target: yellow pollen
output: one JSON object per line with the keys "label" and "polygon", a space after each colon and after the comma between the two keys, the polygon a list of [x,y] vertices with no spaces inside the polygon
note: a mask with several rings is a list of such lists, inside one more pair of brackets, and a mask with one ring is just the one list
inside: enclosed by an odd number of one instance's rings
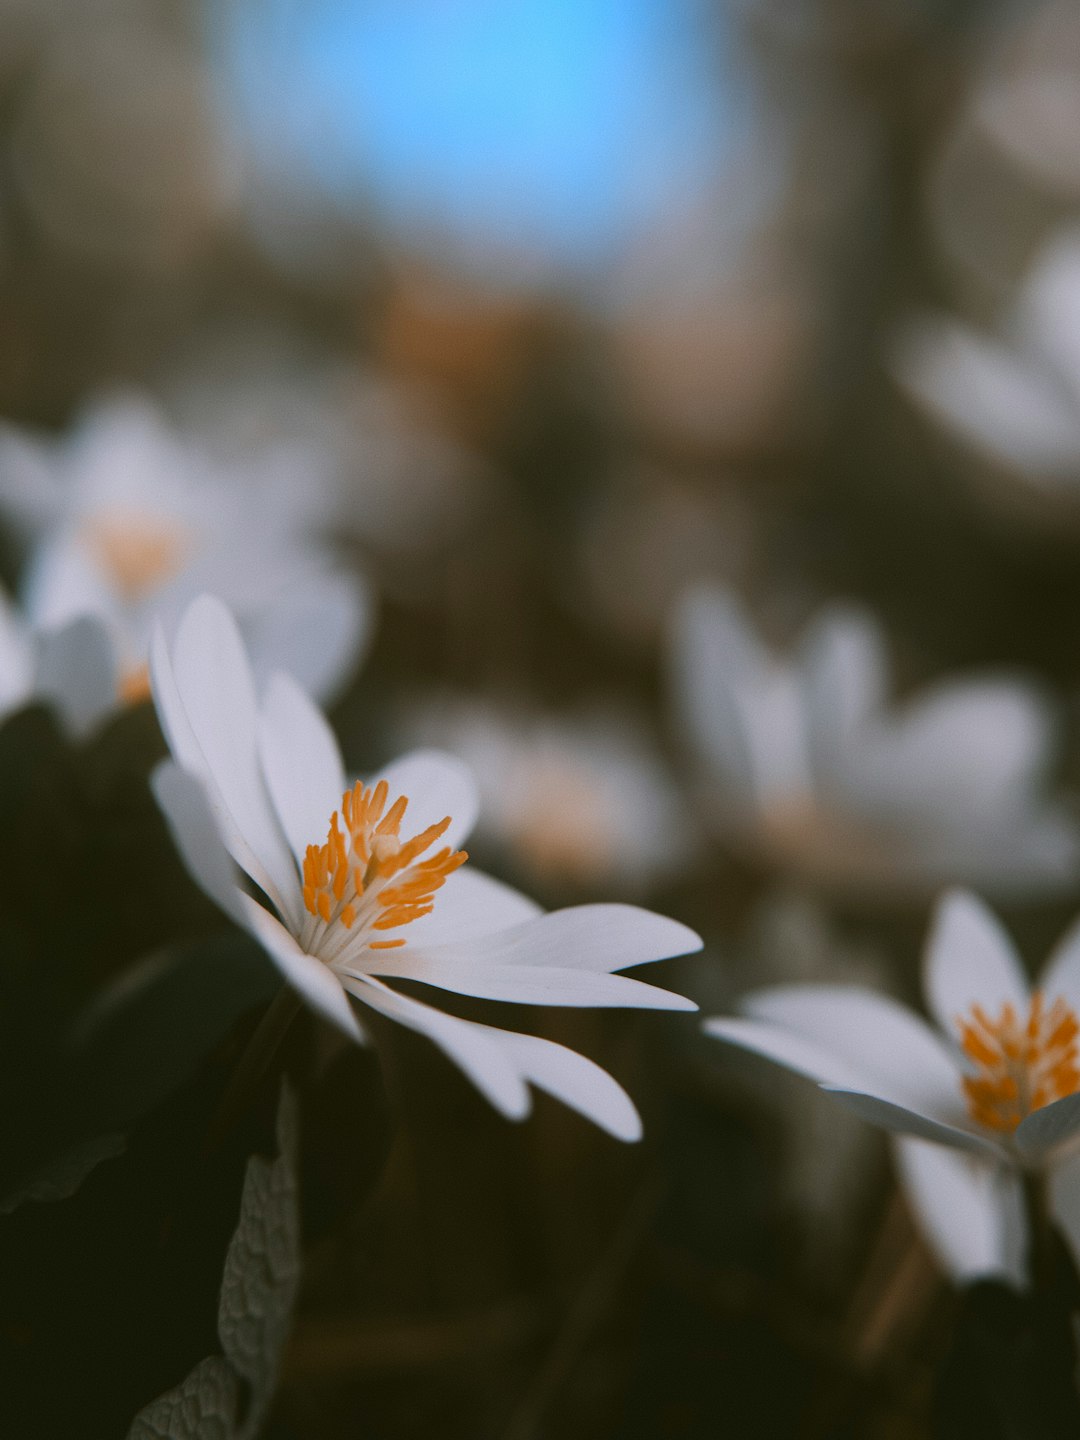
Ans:
{"label": "yellow pollen", "polygon": [[1028,1114],[1080,1089],[1080,1053],[1077,1042],[1080,1025],[1072,1008],[1060,996],[1047,1008],[1040,992],[1033,993],[1028,1017],[1019,1016],[1011,1003],[1003,1004],[998,1020],[992,1019],[979,1004],[972,1005],[969,1015],[958,1017],[955,1023],[962,1049],[973,1065],[973,1072],[963,1077],[962,1084],[972,1119],[995,1131],[1012,1134]]}
{"label": "yellow pollen", "polygon": [[[385,780],[368,789],[360,781],[342,796],[341,807],[332,814],[324,845],[308,845],[303,862],[303,898],[306,911],[328,925],[339,920],[350,931],[360,918],[361,904],[369,906],[366,925],[377,932],[397,928],[433,911],[435,894],[467,857],[466,852],[443,848],[424,859],[425,853],[444,835],[451,822],[449,816],[404,842],[398,834],[408,805],[407,797],[399,796],[387,810],[388,786]],[[403,938],[370,940],[371,948],[386,949],[405,944]]]}
{"label": "yellow pollen", "polygon": [[189,544],[188,538],[177,525],[155,516],[118,509],[101,513],[86,521],[83,532],[90,547],[115,584],[128,601],[140,600],[178,573],[182,567]]}

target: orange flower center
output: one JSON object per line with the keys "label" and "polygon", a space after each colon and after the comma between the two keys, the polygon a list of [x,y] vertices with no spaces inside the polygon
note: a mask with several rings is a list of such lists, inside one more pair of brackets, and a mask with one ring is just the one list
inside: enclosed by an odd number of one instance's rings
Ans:
{"label": "orange flower center", "polygon": [[188,547],[188,538],[178,526],[154,516],[117,510],[103,512],[88,520],[84,528],[86,539],[94,553],[126,600],[133,602],[143,598],[180,571]]}
{"label": "orange flower center", "polygon": [[123,670],[117,682],[118,697],[122,705],[134,706],[151,698],[151,690],[150,669],[148,664],[142,663]]}
{"label": "orange flower center", "polygon": [[1080,1025],[1072,1008],[1060,997],[1047,1007],[1040,992],[1034,992],[1027,1020],[1022,1019],[1010,1002],[1003,1005],[998,1020],[991,1019],[978,1003],[972,1006],[969,1015],[955,1020],[961,1047],[975,1069],[962,1080],[971,1118],[992,1130],[1011,1134],[1030,1113],[1075,1092],[1080,1086],[1077,1039]]}
{"label": "orange flower center", "polygon": [[[350,931],[364,912],[365,927],[378,932],[394,929],[432,912],[436,892],[467,858],[467,853],[444,847],[421,859],[450,826],[449,816],[404,842],[400,837],[400,826],[409,801],[402,795],[386,810],[389,791],[385,779],[366,789],[360,781],[343,796],[341,808],[332,814],[326,844],[307,846],[303,867],[303,894],[306,911],[328,925],[338,921]],[[404,939],[370,940],[371,949],[387,949],[405,944]]]}

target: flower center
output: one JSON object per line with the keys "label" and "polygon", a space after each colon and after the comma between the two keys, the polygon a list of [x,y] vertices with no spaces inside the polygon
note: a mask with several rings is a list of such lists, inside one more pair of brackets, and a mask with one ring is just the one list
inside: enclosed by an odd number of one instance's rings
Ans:
{"label": "flower center", "polygon": [[148,663],[140,663],[123,669],[117,681],[117,693],[120,703],[125,706],[134,706],[151,698],[150,669]]}
{"label": "flower center", "polygon": [[[405,841],[398,834],[409,801],[402,795],[386,810],[389,791],[385,779],[368,789],[360,782],[343,795],[341,808],[332,814],[326,844],[307,846],[303,867],[303,897],[307,912],[316,920],[324,935],[332,929],[344,940],[341,930],[354,933],[346,938],[354,942],[365,939],[370,949],[386,949],[406,944],[405,938],[381,939],[372,935],[401,927],[433,911],[435,893],[467,858],[466,852],[444,847],[421,859],[450,826],[449,816]],[[332,943],[329,954],[322,948],[328,961],[337,957]]]}
{"label": "flower center", "polygon": [[605,812],[601,797],[590,788],[587,778],[551,766],[535,775],[514,822],[516,829],[514,837],[525,862],[537,872],[554,880],[572,880],[580,883],[601,880],[613,866],[612,820]]}
{"label": "flower center", "polygon": [[119,510],[101,512],[86,522],[84,532],[90,547],[126,600],[132,602],[140,600],[180,571],[188,546],[188,539],[180,527],[156,516]]}
{"label": "flower center", "polygon": [[976,1003],[968,1016],[955,1020],[963,1052],[976,1068],[962,1080],[971,1118],[991,1129],[1011,1134],[1031,1112],[1075,1092],[1080,1086],[1077,1037],[1080,1033],[1080,1023],[1071,1007],[1060,997],[1047,1007],[1040,992],[1033,993],[1028,1019],[1023,1020],[1010,1003],[1004,1004],[996,1022]]}

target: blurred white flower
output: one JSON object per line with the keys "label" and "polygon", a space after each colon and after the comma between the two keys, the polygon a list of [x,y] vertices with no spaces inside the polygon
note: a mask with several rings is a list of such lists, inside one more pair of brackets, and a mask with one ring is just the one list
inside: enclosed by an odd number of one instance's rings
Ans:
{"label": "blurred white flower", "polygon": [[633,716],[612,711],[571,719],[465,699],[448,699],[428,705],[406,724],[407,733],[424,743],[438,743],[468,764],[480,788],[478,843],[502,854],[516,869],[544,887],[589,891],[601,887],[635,895],[684,866],[693,849],[692,826],[660,757]]}
{"label": "blurred white flower", "polygon": [[995,918],[972,894],[956,891],[941,901],[926,951],[923,991],[940,1033],[907,1008],[869,989],[832,986],[785,986],[752,992],[741,1003],[745,1018],[706,1020],[707,1033],[760,1054],[814,1080],[864,1118],[892,1132],[952,1149],[948,1159],[919,1147],[902,1148],[902,1171],[932,1242],[956,1273],[1016,1273],[1022,1251],[1013,1233],[1022,1173],[1047,1174],[1054,1211],[1067,1227],[1080,1220],[1075,1142],[1080,1135],[1080,925],[1074,926],[1051,956],[1033,991],[1011,942]]}
{"label": "blurred white flower", "polygon": [[53,630],[35,631],[21,612],[6,596],[0,594],[0,719],[37,699],[52,705],[71,734],[77,738],[88,732],[116,703],[116,680],[111,643],[107,634],[97,617],[81,616]]}
{"label": "blurred white flower", "polygon": [[[155,789],[191,873],[226,913],[254,935],[305,1002],[355,1040],[363,1036],[349,997],[427,1036],[451,1058],[503,1114],[519,1119],[530,1109],[529,1083],[547,1090],[623,1139],[638,1138],[641,1123],[625,1092],[595,1064],[552,1042],[459,1019],[393,989],[386,980],[407,979],[458,994],[527,1004],[696,1010],[691,1000],[609,972],[699,949],[699,937],[679,923],[630,906],[592,905],[543,914],[531,900],[482,874],[461,868],[466,854],[458,848],[475,819],[476,798],[471,776],[460,762],[434,751],[418,752],[397,761],[371,782],[348,786],[335,739],[322,715],[289,676],[274,675],[260,701],[240,633],[225,606],[204,596],[186,610],[171,648],[159,627],[154,639],[152,661],[154,701],[174,759],[156,773]],[[240,882],[234,861],[270,904],[254,899]],[[399,833],[407,811],[414,834],[406,840]]]}
{"label": "blurred white flower", "polygon": [[24,609],[34,628],[50,631],[86,614],[98,617],[112,638],[123,695],[145,695],[149,639],[156,621],[171,630],[191,598],[209,588],[225,596],[241,616],[258,671],[284,669],[321,697],[333,693],[350,673],[363,647],[370,622],[370,602],[361,581],[331,562],[306,514],[304,477],[294,469],[238,462],[226,469],[174,433],[148,400],[129,397],[98,402],[69,438],[50,442],[9,427],[0,432],[0,512],[27,541],[30,552],[24,580]]}
{"label": "blurred white flower", "polygon": [[891,359],[894,376],[930,415],[968,445],[1041,491],[1070,490],[1080,498],[1080,234],[1071,230],[1061,234],[1041,252],[996,335],[983,333],[946,315],[926,316],[908,323],[896,336]]}
{"label": "blurred white flower", "polygon": [[1000,893],[1026,893],[1073,884],[1080,842],[1075,823],[1040,793],[1050,753],[1051,721],[1042,700],[1023,683],[989,679],[944,683],[892,710],[887,708],[884,641],[874,621],[863,612],[833,609],[820,614],[791,658],[779,658],[763,645],[734,597],[721,589],[701,589],[689,595],[678,616],[674,655],[676,698],[682,720],[702,768],[706,799],[718,830],[752,848],[768,862],[830,887],[873,894],[922,895],[947,883],[970,884]]}

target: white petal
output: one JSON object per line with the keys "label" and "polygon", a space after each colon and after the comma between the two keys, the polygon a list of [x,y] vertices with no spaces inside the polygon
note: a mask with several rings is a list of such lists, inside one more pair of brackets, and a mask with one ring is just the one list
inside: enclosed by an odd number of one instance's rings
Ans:
{"label": "white petal", "polygon": [[5,521],[28,536],[58,524],[71,496],[58,481],[50,447],[32,438],[17,427],[6,424],[0,426],[0,505]]}
{"label": "white petal", "polygon": [[488,1033],[487,1028],[441,1012],[397,992],[375,980],[352,979],[347,982],[351,994],[359,1000],[409,1028],[427,1036],[459,1067],[495,1108],[508,1118],[519,1119],[530,1113],[531,1101],[525,1083],[510,1057]]}
{"label": "white petal", "polygon": [[894,354],[894,373],[930,412],[984,452],[1037,478],[1071,471],[1080,455],[1080,427],[1071,398],[1025,357],[950,321],[933,318],[913,324],[903,334]]}
{"label": "white petal", "polygon": [[520,892],[469,864],[452,873],[437,894],[433,912],[410,923],[407,931],[410,948],[425,949],[432,945],[463,942],[531,920],[544,913],[540,906]]}
{"label": "white petal", "polygon": [[1076,1138],[1080,1133],[1080,1092],[1067,1096],[1032,1112],[1021,1122],[1014,1134],[1015,1143],[1022,1156],[1029,1161],[1040,1161],[1053,1150]]}
{"label": "white petal", "polygon": [[703,1030],[712,1037],[751,1051],[777,1063],[817,1083],[855,1087],[865,1082],[865,1077],[850,1067],[843,1058],[803,1035],[755,1020],[738,1017],[710,1017],[703,1022]]}
{"label": "white petal", "polygon": [[350,1038],[363,1044],[364,1037],[342,985],[335,975],[320,961],[303,951],[288,930],[268,911],[250,896],[241,893],[240,900],[244,913],[246,927],[261,944],[289,984],[293,987],[308,1006],[343,1031]]}
{"label": "white petal", "polygon": [[871,617],[858,611],[835,608],[824,611],[810,627],[800,647],[809,741],[813,762],[831,768],[841,763],[846,749],[862,728],[875,717],[884,703],[886,680],[883,637]]}
{"label": "white petal", "polygon": [[258,723],[259,753],[264,777],[277,816],[298,864],[302,866],[307,846],[324,842],[332,813],[339,808],[347,782],[335,735],[322,713],[291,676],[279,672],[270,678]]}
{"label": "white petal", "polygon": [[246,619],[243,626],[249,645],[253,668],[258,678],[280,670],[289,674],[309,693],[324,701],[334,698],[359,664],[370,635],[373,604],[366,588],[356,575],[325,571],[293,578],[279,599]]}
{"label": "white petal", "polygon": [[996,1276],[1022,1287],[1026,1282],[1022,1253],[1010,1240],[1008,1216],[1021,1205],[1019,1181],[1015,1171],[975,1155],[963,1153],[937,1143],[905,1137],[894,1140],[894,1150],[899,1176],[917,1224],[948,1274],[960,1284],[982,1276]]}
{"label": "white petal", "polygon": [[1051,1167],[1048,1179],[1051,1209],[1070,1246],[1075,1262],[1080,1263],[1080,1151],[1075,1150]]}
{"label": "white petal", "polygon": [[451,824],[439,844],[458,848],[473,828],[478,810],[478,796],[475,781],[469,768],[453,756],[434,750],[417,750],[391,763],[371,777],[370,784],[384,778],[388,783],[391,800],[401,795],[407,796],[409,802],[401,833],[410,837],[449,816]]}
{"label": "white petal", "polygon": [[[566,908],[460,942],[425,946],[425,952],[445,964],[479,962],[491,964],[565,968],[606,973],[694,952],[702,948],[701,937],[681,923],[634,906],[619,904],[596,904]],[[434,916],[439,913],[437,896]]]}
{"label": "white petal", "polygon": [[204,780],[230,852],[287,918],[298,919],[299,877],[264,787],[257,755],[257,718],[252,675],[234,619],[220,601],[203,595],[187,609],[178,629],[173,658],[169,656],[161,628],[156,631],[151,653],[152,686],[158,714],[174,757]]}
{"label": "white petal", "polygon": [[151,788],[164,815],[176,846],[191,876],[208,896],[242,927],[249,928],[247,915],[241,903],[233,861],[226,848],[204,786],[198,778],[174,762],[166,759],[156,767],[151,777]]}
{"label": "white petal", "polygon": [[635,1141],[641,1138],[642,1126],[638,1112],[624,1090],[606,1071],[589,1059],[570,1049],[547,1039],[513,1032],[499,1031],[500,1043],[509,1053],[527,1080],[588,1118],[614,1137],[624,1141]]}
{"label": "white petal", "polygon": [[1080,245],[1075,227],[1060,231],[1040,252],[1019,293],[1015,318],[1017,331],[1032,353],[1044,355],[1053,362],[1062,380],[1072,387],[1074,396],[1080,384],[1080,342],[1077,335],[1080,322]]}
{"label": "white petal", "polygon": [[861,1077],[858,1087],[947,1122],[962,1122],[964,1111],[959,1070],[937,1036],[914,1012],[876,991],[836,985],[779,986],[746,995],[739,1008],[755,1019],[796,1033],[839,1057],[851,1073]]}
{"label": "white petal", "polygon": [[1048,760],[1053,730],[1052,717],[1044,701],[1031,688],[1016,682],[943,683],[913,701],[894,721],[889,744],[897,776],[930,812],[943,814],[944,823],[956,825],[959,819],[990,824],[1002,815],[1031,802]]}
{"label": "white petal", "polygon": [[1001,1159],[1004,1152],[990,1140],[980,1135],[872,1094],[831,1086],[823,1086],[825,1093],[831,1094],[866,1121],[895,1133],[909,1135],[975,1153]]}
{"label": "white petal", "polygon": [[458,994],[522,1004],[587,1007],[646,1008],[665,1010],[694,1011],[697,1004],[680,995],[621,976],[562,967],[487,963],[459,959],[456,955],[448,960],[438,948],[426,952],[414,951],[411,946],[406,949],[368,952],[364,957],[362,970],[345,972],[415,980]]}
{"label": "white petal", "polygon": [[928,1006],[944,1031],[954,1037],[957,1017],[966,1014],[975,1001],[995,1015],[1006,1002],[1026,1013],[1030,989],[1011,941],[994,914],[974,895],[961,890],[946,893],[937,908],[925,954],[924,987]]}
{"label": "white petal", "polygon": [[1063,997],[1072,1008],[1080,1013],[1080,920],[1077,920],[1054,948],[1038,981],[1038,986],[1047,1001],[1051,1002],[1058,997]]}
{"label": "white petal", "polygon": [[96,617],[85,615],[60,628],[43,634],[39,643],[35,690],[55,704],[65,723],[75,736],[85,735],[117,705],[118,689],[117,660],[111,639],[104,625]]}
{"label": "white petal", "polygon": [[37,628],[58,627],[86,614],[98,616],[111,627],[124,627],[124,607],[117,592],[84,544],[73,532],[62,532],[41,544],[30,563],[22,587],[25,610]]}
{"label": "white petal", "polygon": [[683,600],[677,615],[672,647],[673,683],[681,718],[693,747],[718,776],[725,788],[746,805],[757,798],[758,786],[752,741],[746,730],[746,715],[739,696],[745,688],[757,688],[772,663],[731,595],[721,589],[705,588],[693,591]]}
{"label": "white petal", "polygon": [[0,717],[29,701],[34,684],[35,649],[28,626],[19,612],[0,590]]}

